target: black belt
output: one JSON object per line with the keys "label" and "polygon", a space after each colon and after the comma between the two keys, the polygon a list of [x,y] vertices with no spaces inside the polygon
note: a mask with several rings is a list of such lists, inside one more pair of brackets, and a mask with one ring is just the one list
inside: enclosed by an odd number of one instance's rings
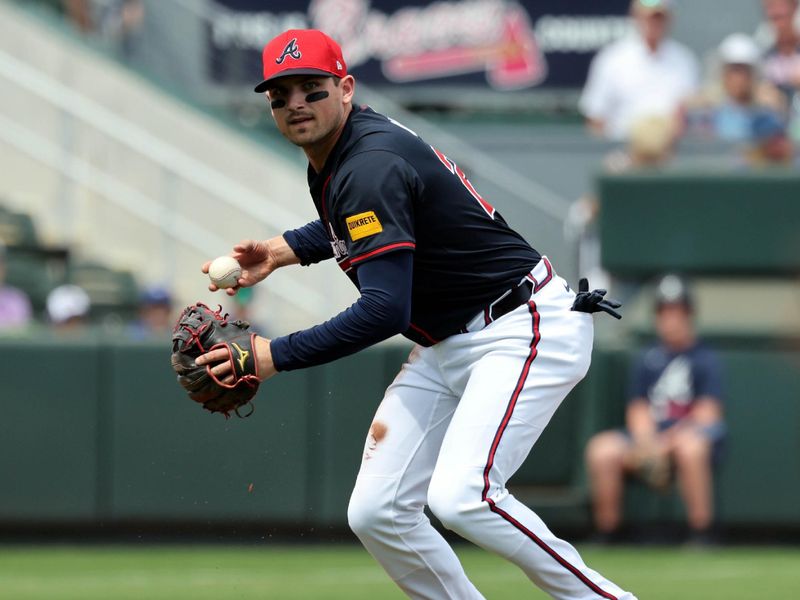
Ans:
{"label": "black belt", "polygon": [[[425,347],[435,344],[451,335],[477,331],[529,301],[532,295],[539,291],[552,280],[554,273],[552,266],[547,258],[543,256],[540,261],[521,283],[508,291],[482,310],[482,320],[478,320],[478,315],[473,316],[468,323],[451,333],[445,332],[437,339],[428,333],[412,323],[404,335],[413,341]],[[473,328],[468,328],[471,323]]]}
{"label": "black belt", "polygon": [[487,307],[484,312],[487,326],[491,322],[496,320],[517,308],[528,301],[532,295],[533,283],[526,279],[519,285],[514,288],[507,294]]}

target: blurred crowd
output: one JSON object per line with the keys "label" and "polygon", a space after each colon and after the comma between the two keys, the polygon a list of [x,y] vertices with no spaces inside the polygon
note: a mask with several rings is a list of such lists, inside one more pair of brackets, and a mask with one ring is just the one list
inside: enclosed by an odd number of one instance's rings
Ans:
{"label": "blurred crowd", "polygon": [[743,144],[738,156],[741,166],[758,166],[766,164],[796,165],[792,137],[800,137],[800,19],[797,0],[762,0],[767,27],[762,41],[743,32],[732,32],[721,40],[703,76],[698,59],[690,50],[670,35],[676,7],[672,0],[632,0],[631,13],[635,26],[632,33],[602,49],[593,60],[579,106],[592,132],[608,139],[627,143],[628,166],[655,165],[668,162],[681,138],[695,137]]}
{"label": "blurred crowd", "polygon": [[90,294],[77,284],[64,283],[50,290],[46,298],[43,314],[39,316],[34,311],[28,294],[23,290],[8,284],[6,280],[7,262],[7,249],[0,240],[0,337],[24,335],[31,332],[45,330],[57,336],[76,338],[99,330],[107,333],[110,328],[129,340],[169,340],[175,318],[173,300],[168,290],[161,286],[151,286],[143,288],[137,300],[136,314],[129,319],[116,318],[105,324],[94,316]]}
{"label": "blurred crowd", "polygon": [[40,3],[46,4],[61,13],[83,34],[91,34],[109,42],[120,49],[122,56],[126,55],[142,25],[145,13],[145,3],[141,0],[39,0]]}
{"label": "blurred crowd", "polygon": [[[176,306],[173,296],[168,287],[161,285],[146,285],[139,290],[133,311],[126,309],[108,314],[98,314],[88,291],[73,283],[63,283],[53,288],[47,295],[43,311],[39,315],[33,308],[31,300],[25,291],[8,283],[6,278],[7,266],[7,248],[0,239],[0,337],[16,337],[38,332],[46,331],[60,337],[75,338],[96,333],[134,341],[167,341],[171,339],[172,329],[182,306]],[[253,290],[247,287],[225,303],[231,318],[252,321]]]}
{"label": "blurred crowd", "polygon": [[[797,0],[761,0],[765,24],[758,36],[735,31],[720,40],[703,73],[698,58],[685,46],[670,36],[677,7],[673,0],[631,0],[631,16],[635,26],[630,35],[608,45],[595,56],[578,105],[591,133],[622,145],[605,156],[603,167],[608,174],[665,168],[679,155],[681,141],[718,142],[721,154],[729,157],[733,169],[798,168],[800,161],[795,146],[800,140],[800,13]],[[600,249],[596,227],[600,206],[591,192],[574,203],[564,228],[568,238],[578,242],[579,268],[597,286],[609,288],[611,283],[600,265]]]}

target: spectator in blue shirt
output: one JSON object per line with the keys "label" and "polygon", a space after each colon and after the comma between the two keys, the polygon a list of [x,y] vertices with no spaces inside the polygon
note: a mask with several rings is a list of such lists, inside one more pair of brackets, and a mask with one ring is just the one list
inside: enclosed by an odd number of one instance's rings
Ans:
{"label": "spectator in blue shirt", "polygon": [[676,478],[686,509],[691,538],[697,542],[708,541],[713,520],[713,463],[717,459],[725,432],[722,405],[722,375],[716,354],[697,340],[693,323],[693,305],[685,282],[671,274],[662,279],[658,287],[656,306],[656,326],[659,342],[641,354],[632,369],[626,414],[626,429],[599,432],[588,443],[586,455],[591,485],[595,525],[602,538],[612,539],[620,527],[624,479],[626,475],[637,477],[656,489],[665,489]]}
{"label": "spectator in blue shirt", "polygon": [[785,116],[787,109],[786,102],[778,89],[762,78],[759,72],[760,50],[752,37],[742,33],[735,33],[726,37],[719,46],[717,53],[720,71],[719,78],[699,95],[688,103],[686,112],[688,133],[730,142],[751,142],[754,138],[754,119],[767,112]]}

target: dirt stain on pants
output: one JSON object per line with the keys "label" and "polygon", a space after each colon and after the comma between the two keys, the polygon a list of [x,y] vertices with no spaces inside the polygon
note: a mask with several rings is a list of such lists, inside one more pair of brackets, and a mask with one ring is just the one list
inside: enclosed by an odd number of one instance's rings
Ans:
{"label": "dirt stain on pants", "polygon": [[372,457],[374,452],[379,444],[386,436],[388,429],[386,425],[381,421],[375,420],[371,425],[367,439],[363,459],[368,460]]}

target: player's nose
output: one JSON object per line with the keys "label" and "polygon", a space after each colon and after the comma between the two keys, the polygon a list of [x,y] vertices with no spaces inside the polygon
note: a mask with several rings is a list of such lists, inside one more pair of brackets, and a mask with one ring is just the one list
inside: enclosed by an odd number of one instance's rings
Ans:
{"label": "player's nose", "polygon": [[307,104],[305,98],[307,93],[298,87],[290,91],[287,96],[287,107],[291,110],[296,110],[302,108]]}

